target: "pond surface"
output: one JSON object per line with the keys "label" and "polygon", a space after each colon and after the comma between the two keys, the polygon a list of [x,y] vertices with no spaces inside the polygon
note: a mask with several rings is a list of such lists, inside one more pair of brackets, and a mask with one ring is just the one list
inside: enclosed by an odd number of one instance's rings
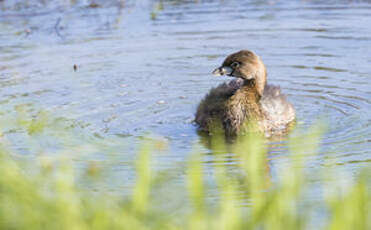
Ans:
{"label": "pond surface", "polygon": [[[328,130],[324,136],[319,154],[311,165],[315,169],[319,168],[324,160],[331,157],[334,162],[351,172],[371,162],[371,4],[367,2],[333,1],[326,3],[319,1],[218,1],[165,1],[161,3],[149,1],[125,2],[121,7],[114,1],[102,1],[104,5],[87,5],[86,1],[73,4],[56,1],[44,5],[40,2],[21,4],[16,1],[0,1],[0,111],[3,117],[15,116],[17,108],[22,107],[29,113],[35,113],[39,110],[46,111],[53,116],[71,121],[83,131],[101,139],[118,138],[134,148],[143,136],[155,134],[168,142],[170,146],[169,154],[161,156],[161,162],[164,166],[182,162],[188,157],[195,144],[206,154],[213,152],[203,142],[192,122],[198,103],[211,88],[229,79],[212,77],[210,72],[222,62],[226,55],[241,49],[251,49],[261,56],[268,69],[268,81],[272,84],[279,84],[297,110],[298,129],[308,129],[317,119],[324,119],[328,124]],[[285,140],[269,142],[269,161],[273,172],[284,166],[288,152]],[[27,144],[19,138],[24,131],[8,128],[3,135],[8,135],[14,149],[20,152],[27,150]]]}

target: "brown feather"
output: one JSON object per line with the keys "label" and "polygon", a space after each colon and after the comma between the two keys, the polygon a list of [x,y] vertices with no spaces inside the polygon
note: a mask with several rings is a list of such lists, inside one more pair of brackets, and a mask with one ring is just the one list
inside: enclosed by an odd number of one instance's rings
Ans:
{"label": "brown feather", "polygon": [[198,107],[195,120],[201,130],[211,133],[216,132],[224,132],[228,137],[236,136],[247,131],[251,127],[257,127],[258,131],[264,132],[268,136],[274,133],[282,133],[295,118],[295,111],[292,105],[287,101],[285,96],[281,94],[280,88],[275,86],[267,85],[267,74],[265,66],[259,57],[251,51],[246,50],[242,50],[227,57],[221,66],[232,67],[234,62],[238,63],[233,70],[233,77],[237,78],[228,83],[224,83],[211,90],[201,102]]}

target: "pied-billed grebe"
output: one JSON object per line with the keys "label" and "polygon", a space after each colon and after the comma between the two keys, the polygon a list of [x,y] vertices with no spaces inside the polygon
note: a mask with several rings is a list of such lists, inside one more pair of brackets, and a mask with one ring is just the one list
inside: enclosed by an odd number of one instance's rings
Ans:
{"label": "pied-billed grebe", "polygon": [[224,61],[221,67],[214,70],[213,74],[218,76],[225,75],[237,78],[228,83],[224,83],[212,89],[200,103],[197,110],[195,121],[199,126],[200,130],[211,132],[222,129],[227,136],[234,136],[246,132],[249,125],[256,127],[267,136],[283,133],[291,122],[295,120],[295,111],[292,105],[288,102],[278,86],[267,85],[267,75],[265,66],[259,57],[254,53],[248,50],[242,50],[228,56]]}

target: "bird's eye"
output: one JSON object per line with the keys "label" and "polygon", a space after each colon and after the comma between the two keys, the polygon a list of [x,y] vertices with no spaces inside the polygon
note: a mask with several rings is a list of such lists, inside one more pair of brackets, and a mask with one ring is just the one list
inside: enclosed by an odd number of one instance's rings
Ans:
{"label": "bird's eye", "polygon": [[238,62],[234,62],[230,65],[232,68],[236,68],[239,67],[240,63]]}

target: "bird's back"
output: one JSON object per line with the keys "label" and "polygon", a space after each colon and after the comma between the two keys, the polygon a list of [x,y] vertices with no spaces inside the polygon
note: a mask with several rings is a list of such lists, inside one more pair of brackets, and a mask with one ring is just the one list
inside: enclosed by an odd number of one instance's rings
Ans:
{"label": "bird's back", "polygon": [[261,122],[266,132],[279,132],[286,129],[288,124],[295,120],[295,110],[291,103],[288,102],[285,95],[282,94],[279,86],[267,85],[264,90],[263,96],[259,101],[264,118]]}

